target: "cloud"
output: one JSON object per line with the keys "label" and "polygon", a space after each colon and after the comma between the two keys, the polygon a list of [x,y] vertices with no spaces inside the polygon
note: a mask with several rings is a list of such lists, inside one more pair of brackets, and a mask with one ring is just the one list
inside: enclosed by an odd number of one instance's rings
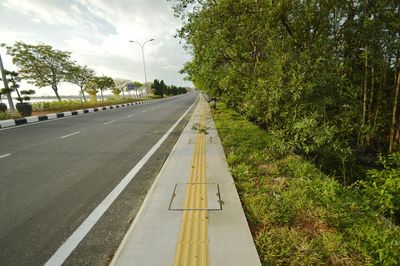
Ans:
{"label": "cloud", "polygon": [[162,0],[120,0],[116,1],[104,0],[32,0],[28,1],[18,0],[1,0],[0,17],[0,29],[1,37],[5,36],[9,42],[20,40],[30,43],[45,42],[58,49],[71,51],[74,60],[81,64],[85,64],[94,69],[99,73],[115,77],[128,78],[144,81],[143,67],[141,49],[138,45],[127,42],[132,39],[141,43],[154,37],[154,42],[146,44],[144,51],[146,60],[148,81],[158,78],[171,81],[178,85],[188,85],[177,72],[182,65],[190,59],[177,40],[173,36],[182,23],[174,17],[170,2]]}

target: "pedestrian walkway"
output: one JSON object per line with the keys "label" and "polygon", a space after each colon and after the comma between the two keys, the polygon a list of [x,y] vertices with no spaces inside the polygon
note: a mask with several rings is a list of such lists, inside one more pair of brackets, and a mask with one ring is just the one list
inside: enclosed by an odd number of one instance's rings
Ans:
{"label": "pedestrian walkway", "polygon": [[201,95],[199,101],[190,120],[160,172],[115,256],[110,265],[138,265],[142,266],[175,265],[215,265],[244,266],[261,265],[252,238],[232,177],[229,172],[222,146],[210,114],[209,106]]}

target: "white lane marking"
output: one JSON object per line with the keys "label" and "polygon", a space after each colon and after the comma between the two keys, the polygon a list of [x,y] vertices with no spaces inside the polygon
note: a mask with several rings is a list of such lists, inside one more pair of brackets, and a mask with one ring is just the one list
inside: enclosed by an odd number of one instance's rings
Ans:
{"label": "white lane marking", "polygon": [[9,152],[8,154],[0,155],[0,159],[6,158],[7,157],[11,155]]}
{"label": "white lane marking", "polygon": [[102,124],[105,125],[106,125],[116,122],[114,120],[110,121]]}
{"label": "white lane marking", "polygon": [[143,166],[157,150],[194,105],[197,102],[194,102],[180,118],[176,122],[163,136],[147,153],[131,170],[120,182],[107,196],[92,212],[85,220],[69,237],[59,248],[45,264],[45,266],[62,265],[63,263],[101,217],[104,213],[111,205],[114,201],[121,193],[130,182],[136,175]]}
{"label": "white lane marking", "polygon": [[66,135],[60,137],[61,139],[69,137],[80,133],[80,131],[79,131]]}
{"label": "white lane marking", "polygon": [[145,113],[146,111],[147,110],[143,110],[142,113]]}
{"label": "white lane marking", "polygon": [[136,115],[137,114],[131,114],[126,117],[132,117]]}

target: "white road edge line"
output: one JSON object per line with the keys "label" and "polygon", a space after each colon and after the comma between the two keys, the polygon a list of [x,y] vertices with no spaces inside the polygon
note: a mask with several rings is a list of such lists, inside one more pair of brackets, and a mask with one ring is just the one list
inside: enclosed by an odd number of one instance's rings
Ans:
{"label": "white road edge line", "polygon": [[177,121],[163,136],[147,153],[131,170],[120,182],[107,196],[92,212],[83,222],[68,238],[44,265],[45,266],[58,266],[63,264],[63,263],[87,234],[116,199],[144,165],[158,149],[170,134],[196,103],[196,100]]}
{"label": "white road edge line", "polygon": [[61,139],[69,137],[80,133],[80,131],[79,131],[66,135],[60,137]]}
{"label": "white road edge line", "polygon": [[116,122],[114,120],[110,121],[102,124],[105,125],[106,125]]}
{"label": "white road edge line", "polygon": [[7,157],[11,155],[9,152],[8,154],[0,155],[0,159],[6,158]]}

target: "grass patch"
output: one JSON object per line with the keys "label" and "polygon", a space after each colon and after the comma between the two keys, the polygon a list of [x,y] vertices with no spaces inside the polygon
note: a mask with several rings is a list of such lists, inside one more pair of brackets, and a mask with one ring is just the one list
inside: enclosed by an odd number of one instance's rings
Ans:
{"label": "grass patch", "polygon": [[239,114],[220,103],[218,110],[212,112],[224,149],[225,153],[248,220],[259,255],[263,265],[400,265],[400,229],[388,221],[368,206],[366,197],[357,190],[341,185],[332,178],[323,174],[320,170],[300,156],[283,151],[279,148],[282,141],[248,121]]}
{"label": "grass patch", "polygon": [[14,111],[15,112],[7,111],[5,112],[0,112],[0,120],[15,119],[19,118],[22,116],[19,113]]}

